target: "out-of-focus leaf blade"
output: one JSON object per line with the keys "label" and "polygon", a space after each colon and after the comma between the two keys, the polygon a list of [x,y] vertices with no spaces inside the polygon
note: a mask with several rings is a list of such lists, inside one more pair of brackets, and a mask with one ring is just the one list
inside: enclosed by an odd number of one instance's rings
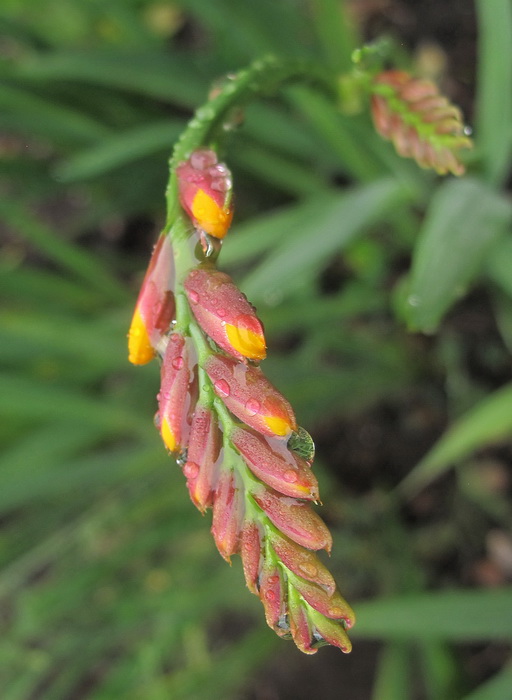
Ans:
{"label": "out-of-focus leaf blade", "polygon": [[404,595],[394,598],[363,602],[356,606],[357,623],[351,633],[355,637],[383,638],[392,640],[407,639],[429,640],[443,639],[461,642],[484,640],[499,640],[510,641],[512,637],[512,588],[508,587],[500,590],[458,590],[409,596]]}
{"label": "out-of-focus leaf blade", "polygon": [[491,190],[483,183],[475,179],[449,181],[439,189],[433,198],[414,251],[409,287],[408,303],[405,309],[406,318],[411,329],[426,332],[433,332],[446,311],[457,298],[461,296],[476,274],[489,247],[503,232],[512,219],[512,204],[507,199]]}
{"label": "out-of-focus leaf blade", "polygon": [[496,184],[500,183],[510,170],[510,158],[512,152],[512,3],[508,0],[477,0],[476,4],[479,30],[479,47],[477,109],[477,142],[482,152],[486,176],[489,181]]}
{"label": "out-of-focus leaf blade", "polygon": [[490,679],[484,683],[474,691],[467,695],[465,695],[463,700],[503,700],[509,696],[512,685],[512,664],[509,663],[502,671],[496,674]]}
{"label": "out-of-focus leaf blade", "polygon": [[411,685],[410,681],[411,655],[411,650],[410,646],[400,642],[388,643],[380,653],[375,682],[373,687],[372,696],[373,700],[396,700],[399,698],[409,698]]}
{"label": "out-of-focus leaf blade", "polygon": [[442,474],[455,463],[460,461],[469,455],[475,450],[495,441],[503,440],[512,433],[512,385],[508,384],[479,402],[473,409],[456,421],[438,441],[428,454],[421,460],[401,483],[399,488],[404,494],[411,495]]}

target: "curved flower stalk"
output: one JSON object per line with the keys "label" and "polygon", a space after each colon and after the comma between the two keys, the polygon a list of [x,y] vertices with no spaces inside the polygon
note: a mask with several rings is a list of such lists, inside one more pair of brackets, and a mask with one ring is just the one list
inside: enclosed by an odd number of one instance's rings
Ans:
{"label": "curved flower stalk", "polygon": [[439,93],[437,86],[429,80],[415,78],[405,71],[389,70],[378,74],[371,83],[371,110],[375,128],[382,137],[392,141],[399,155],[415,159],[421,167],[434,169],[440,174],[462,175],[465,169],[458,157],[458,152],[463,149],[471,148],[472,144],[463,123],[460,110]]}

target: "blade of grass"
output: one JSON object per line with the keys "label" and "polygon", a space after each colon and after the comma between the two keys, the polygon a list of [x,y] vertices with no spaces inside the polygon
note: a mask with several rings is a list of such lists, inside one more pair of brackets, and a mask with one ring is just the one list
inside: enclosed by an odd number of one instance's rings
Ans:
{"label": "blade of grass", "polygon": [[396,700],[399,698],[409,698],[411,691],[411,646],[400,642],[387,643],[380,652],[377,670],[372,692],[372,696],[373,700]]}

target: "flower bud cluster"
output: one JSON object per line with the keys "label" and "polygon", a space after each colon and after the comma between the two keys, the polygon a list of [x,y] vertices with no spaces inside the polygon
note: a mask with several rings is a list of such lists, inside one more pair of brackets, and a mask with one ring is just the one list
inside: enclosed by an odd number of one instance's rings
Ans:
{"label": "flower bud cluster", "polygon": [[432,168],[440,174],[452,173],[456,175],[462,175],[465,169],[458,157],[458,151],[473,146],[467,135],[460,110],[439,93],[437,86],[431,81],[412,77],[408,72],[397,70],[390,70],[378,74],[374,80],[371,110],[375,128],[382,137],[392,141],[399,155],[412,158],[423,168]]}
{"label": "flower bud cluster", "polygon": [[[130,360],[142,365],[156,355],[161,357],[161,382],[155,423],[165,445],[181,465],[192,501],[200,511],[213,510],[211,531],[218,550],[227,561],[235,554],[241,555],[247,587],[261,599],[268,625],[281,636],[290,637],[304,653],[314,653],[319,645],[331,643],[347,653],[351,647],[346,631],[354,622],[353,613],[338,591],[334,579],[315,553],[323,548],[329,553],[333,542],[328,528],[310,505],[319,499],[318,484],[311,468],[313,456],[311,437],[298,425],[291,405],[264,375],[257,364],[267,355],[264,332],[255,310],[228,275],[217,270],[207,256],[189,269],[177,271],[178,286],[174,282],[174,268],[182,265],[178,250],[174,258],[169,236],[164,236],[157,244],[142,286],[129,335]],[[195,228],[220,237],[220,222],[228,228],[232,211],[226,194],[232,185],[218,183],[225,175],[213,151],[199,150],[177,168],[180,201]],[[201,209],[206,199],[212,200],[205,209]]]}

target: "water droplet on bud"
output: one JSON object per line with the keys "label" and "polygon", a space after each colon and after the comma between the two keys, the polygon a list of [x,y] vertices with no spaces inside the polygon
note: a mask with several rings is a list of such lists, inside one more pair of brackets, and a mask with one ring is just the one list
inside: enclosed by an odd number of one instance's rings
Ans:
{"label": "water droplet on bud", "polygon": [[214,382],[214,387],[217,394],[221,397],[228,397],[231,392],[229,385],[225,380],[221,379]]}
{"label": "water droplet on bud", "polygon": [[284,472],[283,477],[284,480],[289,483],[293,483],[297,481],[298,480],[298,476],[296,472],[291,469]]}
{"label": "water droplet on bud", "polygon": [[191,290],[189,293],[189,298],[191,302],[192,303],[197,304],[199,301],[199,294],[195,290]]}
{"label": "water droplet on bud", "polygon": [[180,370],[183,366],[184,364],[184,360],[182,356],[177,356],[179,357],[174,358],[171,363],[173,368],[176,370]]}
{"label": "water droplet on bud", "polygon": [[187,461],[183,468],[183,472],[185,476],[189,479],[193,479],[197,477],[199,473],[200,469],[199,465],[193,462],[189,462]]}
{"label": "water droplet on bud", "polygon": [[265,592],[265,598],[270,601],[274,601],[276,599],[276,595],[274,591],[273,591],[270,590]]}
{"label": "water droplet on bud", "polygon": [[304,562],[304,563],[299,564],[298,569],[307,577],[313,577],[317,576],[318,572],[318,571],[317,567],[313,565],[314,564],[308,562]]}
{"label": "water droplet on bud", "polygon": [[253,416],[257,414],[261,408],[261,403],[257,400],[252,398],[247,401],[245,405],[245,408],[247,412],[250,416]]}

